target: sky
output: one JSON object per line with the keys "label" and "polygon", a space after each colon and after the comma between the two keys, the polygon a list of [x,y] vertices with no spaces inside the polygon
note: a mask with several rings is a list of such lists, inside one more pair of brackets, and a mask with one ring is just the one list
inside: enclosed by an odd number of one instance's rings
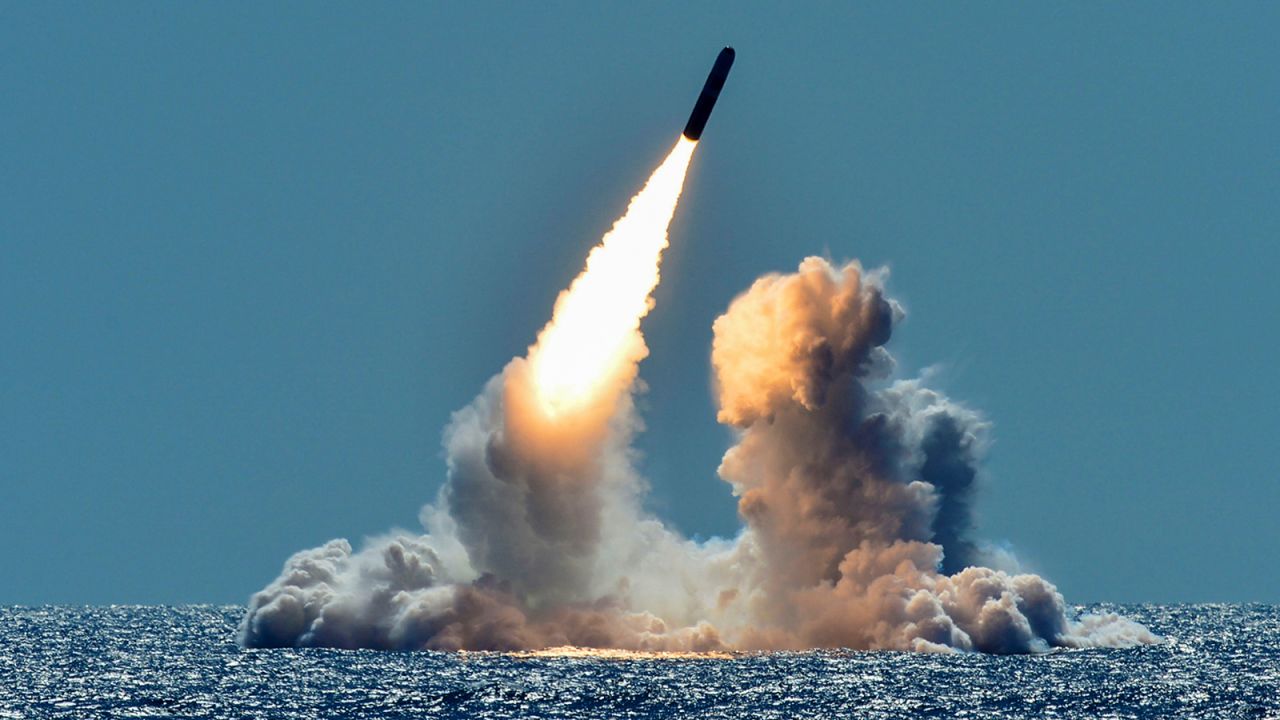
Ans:
{"label": "sky", "polygon": [[509,359],[524,352],[584,258],[675,141],[718,49],[733,44],[738,59],[692,164],[646,330],[641,467],[652,486],[651,509],[690,536],[733,535],[736,503],[715,470],[732,437],[716,420],[708,366],[712,321],[761,273],[791,271],[809,254],[890,267],[889,289],[909,313],[890,344],[902,376],[921,374],[992,421],[995,439],[977,506],[982,536],[1007,545],[1075,602],[1280,601],[1277,468],[1280,226],[1280,6],[1260,4],[665,4],[138,4],[5,4],[0,10],[0,460],[0,604],[240,603],[274,576],[289,554],[325,541],[411,527],[444,478],[440,431]]}

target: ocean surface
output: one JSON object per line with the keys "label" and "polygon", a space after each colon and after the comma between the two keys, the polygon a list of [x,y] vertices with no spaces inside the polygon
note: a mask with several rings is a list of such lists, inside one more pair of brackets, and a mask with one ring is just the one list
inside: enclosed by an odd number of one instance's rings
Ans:
{"label": "ocean surface", "polygon": [[1280,605],[1106,605],[1087,609],[1120,612],[1146,624],[1165,639],[1162,644],[1128,649],[1069,650],[1036,656],[947,655],[832,651],[735,655],[727,658],[587,657],[521,657],[489,653],[417,653],[323,650],[244,650],[235,643],[236,627],[244,611],[238,607],[0,607],[0,718],[650,718],[966,717],[1161,718],[1280,718]]}

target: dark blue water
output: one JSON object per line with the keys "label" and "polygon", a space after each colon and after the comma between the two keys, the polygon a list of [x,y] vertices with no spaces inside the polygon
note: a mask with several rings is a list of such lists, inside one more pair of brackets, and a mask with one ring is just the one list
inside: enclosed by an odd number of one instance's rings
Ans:
{"label": "dark blue water", "polygon": [[623,659],[520,658],[491,654],[395,653],[323,650],[243,650],[234,641],[242,608],[226,607],[0,608],[0,718],[270,717],[275,718],[560,718],[611,717],[784,718],[852,716],[870,718],[961,717],[1129,717],[1280,718],[1280,607],[1261,605],[1177,606],[1105,606],[1140,620],[1166,639],[1161,645],[1134,648],[1065,651],[1039,656],[932,655],[897,653],[817,652],[744,655],[726,659]]}

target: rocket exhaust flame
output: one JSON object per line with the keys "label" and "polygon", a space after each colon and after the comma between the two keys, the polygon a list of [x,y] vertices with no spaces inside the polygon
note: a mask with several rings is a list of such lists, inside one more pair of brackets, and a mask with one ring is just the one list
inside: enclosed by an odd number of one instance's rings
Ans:
{"label": "rocket exhaust flame", "polygon": [[543,410],[553,418],[588,403],[610,378],[639,361],[647,353],[638,325],[653,305],[650,296],[658,282],[661,254],[668,245],[667,229],[674,213],[696,142],[683,136],[641,190],[630,202],[626,212],[587,257],[585,269],[557,299],[551,320],[540,333],[529,355],[534,384]]}

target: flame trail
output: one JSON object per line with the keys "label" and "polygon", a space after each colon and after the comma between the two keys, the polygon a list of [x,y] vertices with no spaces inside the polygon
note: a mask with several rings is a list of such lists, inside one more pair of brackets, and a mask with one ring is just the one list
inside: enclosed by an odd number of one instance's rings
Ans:
{"label": "flame trail", "polygon": [[626,212],[587,257],[586,268],[556,300],[552,318],[539,334],[529,353],[534,387],[543,410],[551,419],[576,409],[595,398],[620,371],[629,376],[634,373],[634,365],[648,353],[638,329],[640,321],[653,306],[650,295],[658,283],[661,254],[668,245],[667,230],[679,199],[688,167],[697,142],[682,136],[671,152],[629,204]]}

